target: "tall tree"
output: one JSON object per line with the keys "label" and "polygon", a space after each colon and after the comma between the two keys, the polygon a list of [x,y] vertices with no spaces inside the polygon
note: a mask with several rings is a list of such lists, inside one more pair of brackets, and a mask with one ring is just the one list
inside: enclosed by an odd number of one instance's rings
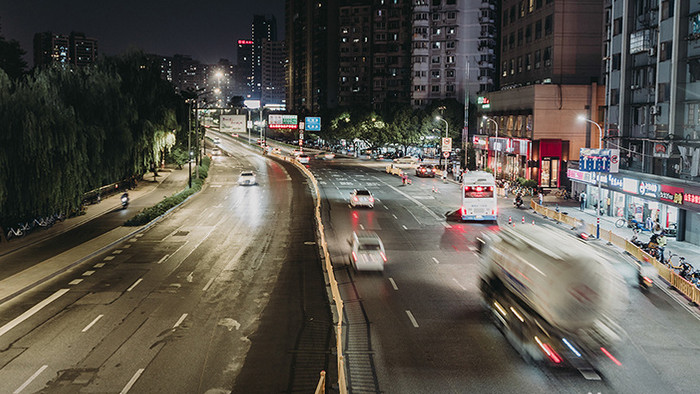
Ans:
{"label": "tall tree", "polygon": [[19,42],[15,40],[8,41],[4,38],[0,36],[0,69],[4,70],[7,75],[12,79],[17,79],[26,73],[27,64],[22,57],[27,53],[20,46]]}

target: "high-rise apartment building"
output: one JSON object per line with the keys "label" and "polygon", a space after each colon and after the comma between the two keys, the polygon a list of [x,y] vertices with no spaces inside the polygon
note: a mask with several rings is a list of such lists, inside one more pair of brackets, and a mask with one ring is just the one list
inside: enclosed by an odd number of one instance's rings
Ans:
{"label": "high-rise apartment building", "polygon": [[237,67],[235,77],[237,87],[236,94],[248,99],[252,99],[254,90],[253,69],[253,54],[254,42],[251,40],[237,40]]}
{"label": "high-rise apartment building", "polygon": [[67,35],[48,32],[43,32],[41,33],[35,33],[33,41],[33,58],[35,67],[56,63],[67,64],[71,63],[70,41]]}
{"label": "high-rise apartment building", "polygon": [[271,104],[280,105],[285,104],[286,98],[286,50],[284,41],[271,41],[265,40],[263,44],[261,60],[262,60],[261,69],[261,105]]}
{"label": "high-rise apartment building", "polygon": [[343,106],[367,106],[372,104],[373,58],[372,50],[374,37],[372,33],[372,0],[347,0],[339,7],[339,60],[338,105]]}
{"label": "high-rise apartment building", "polygon": [[271,15],[254,15],[253,20],[251,34],[253,44],[252,49],[252,54],[251,85],[252,89],[251,93],[253,98],[257,99],[261,99],[262,77],[262,66],[263,46],[265,41],[277,41],[277,27],[276,18]]}
{"label": "high-rise apartment building", "polygon": [[412,106],[422,107],[434,100],[452,98],[463,102],[468,91],[471,96],[478,92],[495,91],[496,83],[497,21],[498,17],[495,1],[467,0],[459,1],[451,0],[415,0],[413,10],[412,71]]}
{"label": "high-rise apartment building", "polygon": [[97,40],[93,38],[87,37],[83,33],[71,32],[69,36],[70,50],[71,62],[78,66],[83,66],[94,63],[97,59],[98,53],[98,49]]}
{"label": "high-rise apartment building", "polygon": [[481,123],[478,132],[471,137],[477,152],[477,165],[493,169],[499,178],[513,179],[519,177],[536,180],[541,187],[552,188],[567,186],[567,162],[577,159],[581,147],[597,147],[598,133],[590,128],[590,124],[576,120],[581,114],[594,121],[600,121],[604,106],[604,87],[598,84],[601,69],[603,26],[603,0],[502,0],[500,4],[500,58],[500,91],[481,94],[477,99],[480,115],[486,117]]}
{"label": "high-rise apartment building", "polygon": [[[605,32],[603,37],[604,49],[598,57],[603,61],[603,73],[606,85],[605,114],[599,117],[599,123],[604,132],[603,145],[607,148],[619,148],[620,172],[602,177],[602,201],[606,202],[604,214],[616,217],[632,217],[641,222],[658,222],[660,227],[674,229],[678,239],[700,245],[700,128],[700,18],[700,4],[696,2],[664,0],[657,1],[607,0],[604,14]],[[570,169],[570,178],[576,179],[576,188],[587,188],[588,195],[594,197],[592,203],[598,200],[593,176]]]}
{"label": "high-rise apartment building", "polygon": [[338,13],[339,9],[337,1],[322,2],[307,0],[286,0],[286,41],[288,57],[287,110],[300,115],[317,114],[323,109],[337,107],[338,63]]}
{"label": "high-rise apartment building", "polygon": [[195,91],[206,86],[206,66],[195,60],[189,55],[175,54],[172,59],[172,67],[173,83],[177,88],[179,90],[190,90]]}

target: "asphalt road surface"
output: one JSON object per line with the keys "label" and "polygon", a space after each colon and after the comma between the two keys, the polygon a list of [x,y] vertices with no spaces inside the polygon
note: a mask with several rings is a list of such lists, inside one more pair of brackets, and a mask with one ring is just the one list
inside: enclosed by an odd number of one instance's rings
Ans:
{"label": "asphalt road surface", "polygon": [[[335,361],[329,350],[333,342],[332,324],[315,239],[310,194],[305,179],[291,165],[266,158],[228,139],[222,143],[232,156],[215,157],[205,189],[161,222],[108,251],[0,306],[0,392],[35,392],[58,393],[93,392],[186,393],[314,391],[321,370],[333,370]],[[251,169],[257,171],[259,185],[239,186],[236,181],[240,171]],[[47,256],[66,250],[54,239],[38,245]],[[107,224],[97,221],[76,231],[82,233]]]}

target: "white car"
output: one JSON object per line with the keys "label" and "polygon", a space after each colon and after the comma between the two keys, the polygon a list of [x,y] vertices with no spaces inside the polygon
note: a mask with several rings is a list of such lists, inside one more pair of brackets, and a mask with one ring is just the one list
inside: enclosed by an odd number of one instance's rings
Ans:
{"label": "white car", "polygon": [[296,156],[296,160],[297,160],[302,164],[308,164],[310,160],[310,158],[308,155],[304,154],[299,154],[301,155]]}
{"label": "white car", "polygon": [[212,155],[214,156],[218,156],[222,154],[220,153],[222,153],[220,148],[216,147],[212,149]]}
{"label": "white car", "polygon": [[393,160],[394,163],[401,164],[416,164],[421,160],[417,157],[413,156],[403,156],[405,157],[398,158]]}
{"label": "white car", "polygon": [[322,152],[315,155],[316,159],[329,160],[331,160],[335,158],[335,154],[331,152]]}
{"label": "white car", "polygon": [[358,271],[383,271],[387,259],[384,246],[380,238],[376,233],[368,231],[353,232],[351,244],[351,254],[350,258],[352,266]]}
{"label": "white car", "polygon": [[303,154],[303,151],[299,149],[296,149],[292,151],[292,155],[295,157],[299,156],[299,155]]}
{"label": "white car", "polygon": [[369,190],[363,189],[355,189],[351,194],[350,201],[351,207],[365,206],[363,207],[373,208],[375,200],[372,194]]}
{"label": "white car", "polygon": [[272,149],[272,153],[275,154],[281,155],[282,153],[280,148],[276,147]]}
{"label": "white car", "polygon": [[215,137],[214,136],[213,141],[215,145],[220,145],[221,142],[219,137]]}
{"label": "white car", "polygon": [[252,171],[245,171],[240,173],[240,175],[238,179],[238,184],[241,185],[253,185],[257,184],[256,176],[254,172]]}

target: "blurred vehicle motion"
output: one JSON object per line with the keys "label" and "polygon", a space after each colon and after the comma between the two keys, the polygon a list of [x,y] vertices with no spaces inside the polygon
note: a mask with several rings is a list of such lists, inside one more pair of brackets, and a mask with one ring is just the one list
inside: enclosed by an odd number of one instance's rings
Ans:
{"label": "blurred vehicle motion", "polygon": [[548,227],[507,227],[487,236],[480,246],[481,261],[480,274],[480,286],[484,301],[491,312],[494,321],[513,345],[525,359],[557,366],[569,366],[581,369],[588,368],[590,362],[604,354],[612,359],[611,348],[622,342],[624,335],[622,328],[615,322],[615,318],[627,304],[627,292],[625,283],[609,262],[605,260],[587,243],[570,235]]}
{"label": "blurred vehicle motion", "polygon": [[301,164],[308,164],[310,160],[310,158],[308,155],[304,154],[299,154],[301,155],[297,155],[296,158]]}
{"label": "blurred vehicle motion", "polygon": [[351,241],[351,263],[356,271],[384,271],[384,264],[387,260],[384,246],[380,238],[375,232],[367,231],[361,231],[359,232],[354,232]]}
{"label": "blurred vehicle motion", "polygon": [[433,165],[431,164],[422,164],[417,167],[415,172],[416,176],[423,177],[435,177],[436,171]]}

